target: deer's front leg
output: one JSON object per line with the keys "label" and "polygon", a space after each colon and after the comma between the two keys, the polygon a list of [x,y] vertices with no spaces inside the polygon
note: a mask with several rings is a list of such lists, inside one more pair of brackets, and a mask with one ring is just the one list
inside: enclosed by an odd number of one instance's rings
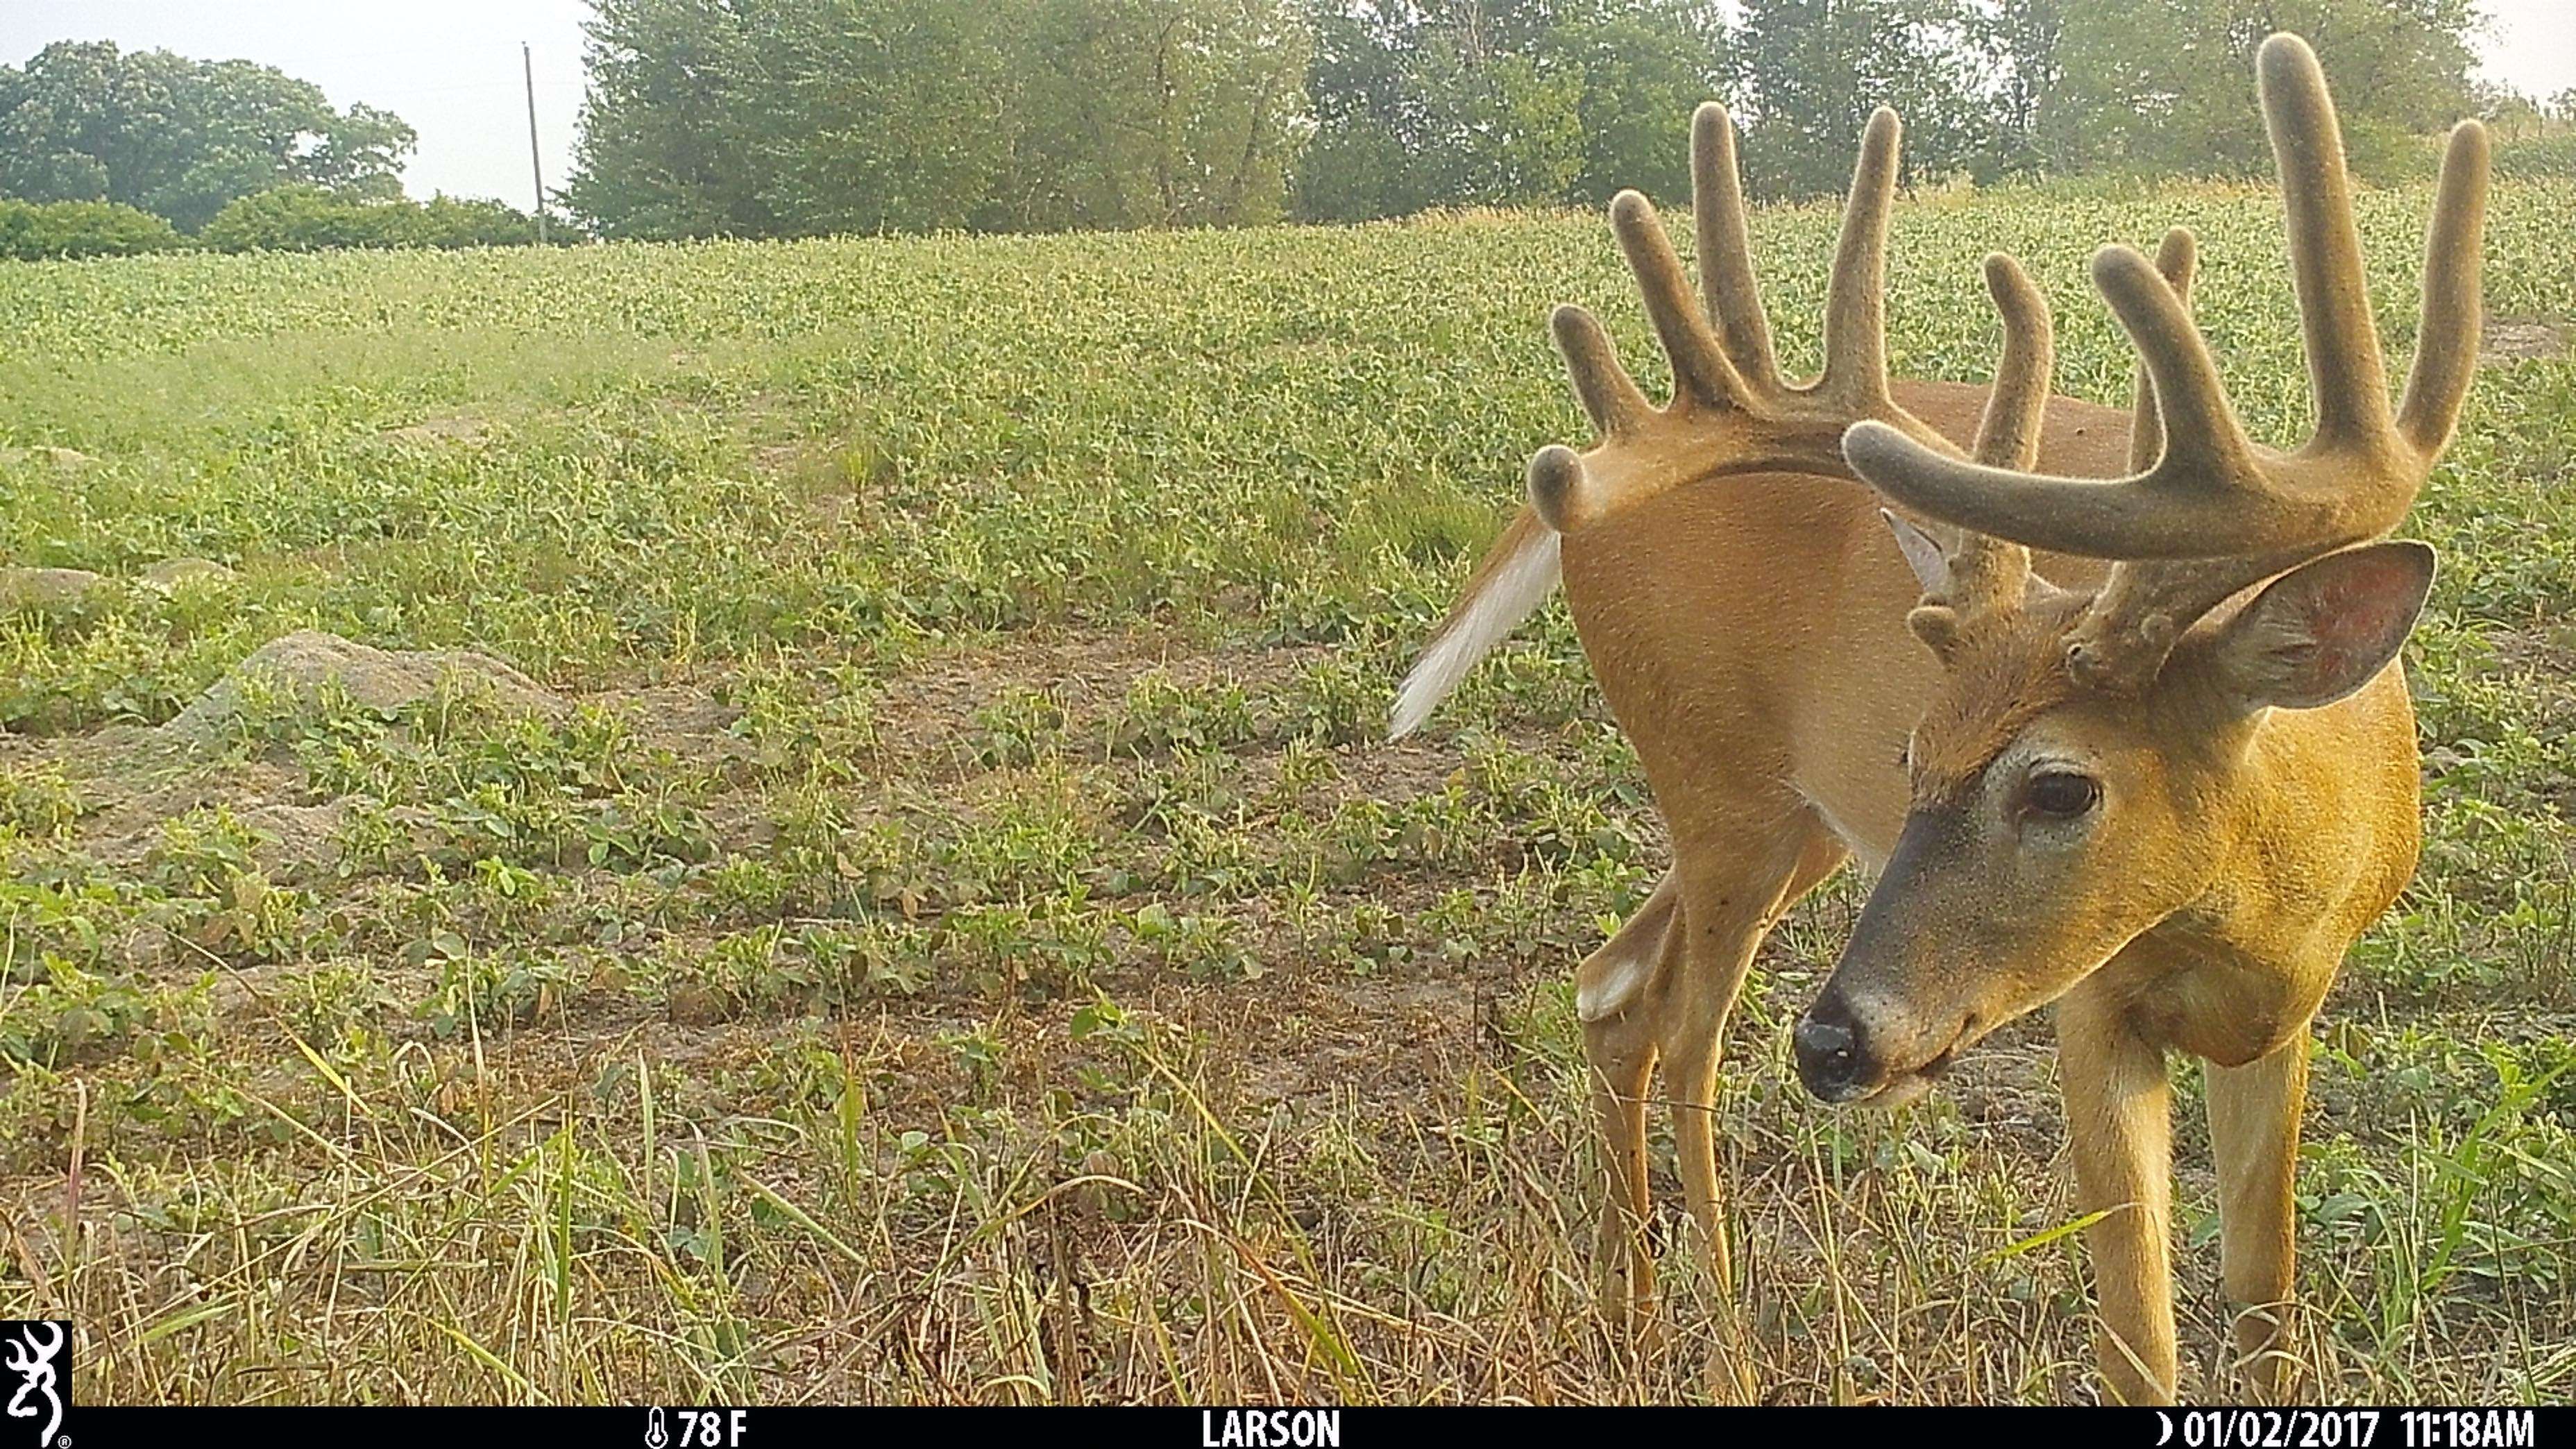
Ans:
{"label": "deer's front leg", "polygon": [[1702,1261],[1721,1300],[1732,1300],[1736,1286],[1715,1148],[1714,1118],[1717,1076],[1725,1028],[1753,960],[1773,920],[1786,903],[1798,899],[1838,868],[1845,854],[1840,843],[1820,828],[1809,827],[1802,835],[1762,843],[1763,853],[1712,867],[1700,859],[1686,882],[1682,968],[1661,982],[1662,1056],[1673,1121],[1677,1163]]}
{"label": "deer's front leg", "polygon": [[2223,1278],[2235,1317],[2234,1338],[2239,1363],[2256,1392],[2275,1402],[2287,1394],[2298,1366],[2290,1351],[2295,1245],[2294,1173],[2307,1076],[2309,1041],[2305,1028],[2268,1055],[2241,1067],[2208,1066],[2208,1110],[2220,1192]]}
{"label": "deer's front leg", "polygon": [[2060,1069],[2067,1109],[2067,1127],[2083,1213],[2105,1215],[2087,1230],[2099,1304],[2101,1368],[2113,1396],[2127,1404],[2170,1403],[2175,1396],[2176,1358],[2169,1257],[2170,1089],[2162,1047],[2135,1034],[2108,971],[2097,973],[2064,998],[2058,1010]]}

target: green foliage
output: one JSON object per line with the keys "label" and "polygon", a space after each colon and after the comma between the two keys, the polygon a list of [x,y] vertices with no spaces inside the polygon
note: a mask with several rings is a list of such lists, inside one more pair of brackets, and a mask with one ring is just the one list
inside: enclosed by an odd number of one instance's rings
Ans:
{"label": "green foliage", "polygon": [[295,185],[233,200],[207,224],[197,240],[206,248],[222,251],[306,251],[343,248],[460,248],[533,244],[538,239],[535,219],[497,201],[438,196],[424,203],[404,199],[368,200],[312,185]]}
{"label": "green foliage", "polygon": [[2383,180],[2411,174],[2419,163],[2418,139],[2472,112],[2467,35],[2478,17],[2468,0],[2156,0],[1748,0],[1736,39],[1742,95],[1753,119],[1745,163],[1760,194],[1825,195],[1843,187],[1854,142],[1871,107],[1892,104],[1907,122],[1906,165],[1912,178],[1965,174],[1983,182],[2011,173],[2248,176],[2268,173],[2272,162],[2250,79],[2255,48],[2271,30],[2292,30],[2314,40],[2333,78],[2350,158],[2364,176]]}
{"label": "green foliage", "polygon": [[2013,0],[2006,12],[2022,20],[1997,58],[2016,72],[2044,77],[2021,119],[2027,161],[2047,173],[2117,170],[2156,175],[2247,176],[2269,173],[2271,160],[2250,79],[2255,49],[2270,30],[2291,30],[2313,40],[2332,80],[2350,159],[2364,177],[2383,179],[2407,173],[2412,161],[2412,138],[2440,131],[2471,111],[2469,35],[2479,18],[2474,0],[2285,0]]}
{"label": "green foliage", "polygon": [[167,220],[120,203],[88,201],[34,202],[0,199],[0,258],[26,261],[134,255],[176,249],[184,242]]}
{"label": "green foliage", "polygon": [[12,829],[29,836],[47,837],[59,834],[83,813],[78,790],[57,768],[0,766],[0,829]]}
{"label": "green foliage", "polygon": [[1874,107],[1893,106],[1906,124],[1903,165],[1907,179],[1937,178],[1967,170],[1990,141],[1993,120],[1983,93],[1991,77],[1988,59],[1965,24],[1974,12],[1956,0],[1746,0],[1736,57],[1749,124],[1743,155],[1749,189],[1759,196],[1804,197],[1837,193],[1846,186],[1862,129]]}
{"label": "green foliage", "polygon": [[1015,225],[1024,229],[1246,224],[1278,219],[1283,214],[1293,153],[1290,136],[1303,117],[1308,31],[1292,4],[1266,0],[1047,0],[1035,7],[1019,45],[1029,62],[1016,108],[1030,119],[1014,157]]}
{"label": "green foliage", "polygon": [[0,195],[34,201],[110,201],[151,212],[192,233],[234,199],[285,184],[303,183],[377,200],[399,195],[399,165],[415,144],[414,132],[398,116],[360,104],[335,112],[318,86],[245,61],[200,62],[165,51],[124,52],[108,41],[49,44],[22,68],[0,66]]}
{"label": "green foliage", "polygon": [[567,203],[607,235],[654,237],[987,229],[1014,230],[1244,224],[1281,214],[1293,135],[1303,112],[1306,25],[1286,0],[777,0],[604,0],[589,25],[592,82]]}
{"label": "green foliage", "polygon": [[[1625,187],[1673,201],[1687,196],[1687,115],[1700,100],[1728,96],[1747,132],[1743,163],[1757,195],[1796,198],[1839,192],[1870,110],[1893,105],[1907,122],[1906,181],[2090,172],[2240,176],[2265,171],[2269,154],[2248,79],[2255,45],[2270,28],[2295,28],[2316,38],[2334,75],[2354,165],[2371,179],[2394,180],[2422,166],[2421,139],[2471,110],[2467,0],[2156,0],[1747,0],[1734,10],[1703,0],[968,0],[603,0],[590,27],[592,84],[568,203],[608,236],[657,237],[1234,225],[1279,217],[1342,222],[1447,207],[1598,204]],[[2516,165],[2555,165],[2545,145]]]}
{"label": "green foliage", "polygon": [[1687,195],[1687,117],[1698,102],[1718,93],[1722,74],[1721,28],[1713,7],[1689,0],[1464,0],[1413,7],[1329,4],[1318,7],[1315,60],[1308,77],[1318,124],[1299,175],[1298,214],[1327,221],[1393,215],[1433,206],[1597,202],[1628,186],[1667,198]]}
{"label": "green foliage", "polygon": [[2567,124],[2544,133],[2504,138],[2496,144],[2493,154],[2493,167],[2497,175],[2518,178],[2576,178],[2576,124]]}

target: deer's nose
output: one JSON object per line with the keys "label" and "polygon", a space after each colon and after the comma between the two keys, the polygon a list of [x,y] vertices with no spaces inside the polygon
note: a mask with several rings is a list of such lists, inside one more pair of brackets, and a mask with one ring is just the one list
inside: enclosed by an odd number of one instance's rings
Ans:
{"label": "deer's nose", "polygon": [[1840,996],[1829,992],[1818,1000],[1800,1020],[1792,1036],[1799,1077],[1810,1092],[1823,1101],[1842,1102],[1865,1096],[1879,1085],[1877,1066],[1869,1053],[1860,1023],[1853,1018]]}

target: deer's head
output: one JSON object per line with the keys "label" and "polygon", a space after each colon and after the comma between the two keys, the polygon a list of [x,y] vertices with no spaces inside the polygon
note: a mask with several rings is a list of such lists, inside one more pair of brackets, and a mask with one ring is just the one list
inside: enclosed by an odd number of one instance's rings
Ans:
{"label": "deer's head", "polygon": [[[1889,518],[1925,592],[1908,623],[1944,667],[1906,752],[1912,796],[1901,837],[1832,976],[1794,1033],[1801,1078],[1824,1099],[1898,1101],[1918,1092],[1979,1034],[2058,998],[2139,936],[2220,892],[2250,893],[2295,913],[2306,883],[2259,849],[2222,853],[2223,843],[2279,837],[2285,818],[2315,807],[2267,750],[2264,727],[2275,711],[2319,710],[2352,698],[2355,755],[2387,746],[2366,711],[2402,718],[2402,682],[2388,673],[2432,582],[2433,553],[2421,544],[2378,540],[2400,522],[2450,436],[2475,362],[2487,143],[2475,122],[2453,132],[2430,230],[2418,351],[2403,401],[2391,412],[2332,104],[2313,53],[2294,36],[2273,35],[2259,52],[2259,86],[2286,197],[2288,241],[2318,422],[2296,451],[2271,450],[2245,436],[2185,304],[2194,253],[2188,233],[2169,234],[2157,262],[2117,245],[2097,253],[2092,273],[2142,359],[2130,478],[2091,481],[2029,473],[2036,416],[2016,426],[2001,382],[1974,463],[1945,456],[1894,430],[1864,421],[1844,438],[1851,467],[1903,508],[1958,531],[1946,546],[1895,514]],[[2029,548],[2116,560],[2098,590],[2063,591],[2030,572]]]}

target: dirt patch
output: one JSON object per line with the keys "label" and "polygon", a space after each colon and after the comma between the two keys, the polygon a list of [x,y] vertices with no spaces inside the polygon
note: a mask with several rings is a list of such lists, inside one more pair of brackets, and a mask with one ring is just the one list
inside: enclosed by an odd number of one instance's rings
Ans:
{"label": "dirt patch", "polygon": [[1275,686],[1330,647],[1252,648],[1209,651],[1182,639],[1143,633],[1017,638],[992,648],[950,656],[891,682],[876,706],[879,734],[897,764],[917,766],[950,759],[959,742],[973,730],[975,713],[1012,693],[1043,693],[1063,710],[1067,734],[1081,734],[1121,701],[1140,677],[1159,672],[1183,688],[1223,682],[1255,692]]}
{"label": "dirt patch", "polygon": [[2522,361],[2560,358],[2568,354],[2569,329],[2565,324],[2530,318],[2501,318],[2489,316],[2482,331],[2479,361],[2484,366],[2500,366]]}
{"label": "dirt patch", "polygon": [[[389,712],[433,697],[444,688],[489,691],[506,708],[556,716],[571,706],[502,661],[467,651],[408,653],[380,650],[319,631],[301,631],[257,649],[171,721],[159,728],[119,725],[51,740],[0,739],[0,763],[51,766],[74,782],[82,806],[70,840],[81,852],[110,867],[133,870],[149,857],[171,821],[205,809],[224,809],[257,839],[253,856],[262,869],[280,880],[295,880],[334,865],[349,812],[346,801],[320,799],[301,769],[275,758],[246,758],[220,748],[262,689],[306,699],[329,686],[365,708]],[[178,582],[218,579],[229,573],[192,572]],[[702,711],[683,722],[703,727]]]}
{"label": "dirt patch", "polygon": [[2576,619],[2543,622],[2514,629],[2497,630],[2489,636],[2499,660],[2510,667],[2531,669],[2569,679],[2576,679]]}
{"label": "dirt patch", "polygon": [[381,436],[389,440],[424,445],[457,444],[476,444],[488,437],[488,428],[482,420],[464,415],[449,415],[402,427],[385,430]]}

